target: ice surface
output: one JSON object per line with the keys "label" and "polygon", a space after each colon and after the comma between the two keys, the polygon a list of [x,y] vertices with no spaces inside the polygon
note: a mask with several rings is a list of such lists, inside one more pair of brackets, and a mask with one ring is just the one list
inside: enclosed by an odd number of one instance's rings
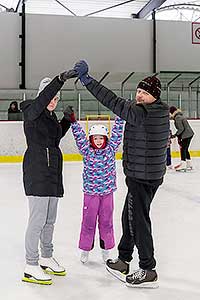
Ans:
{"label": "ice surface", "polygon": [[[24,236],[27,224],[28,212],[27,200],[24,194],[22,182],[22,164],[0,164],[0,188],[1,192],[0,203],[0,218],[1,222],[0,235],[0,264],[1,268],[0,283],[1,299],[6,300],[47,300],[56,299],[69,300],[109,300],[113,299],[156,300],[200,300],[200,253],[200,237],[199,233],[200,227],[200,158],[193,159],[194,171],[183,173],[168,170],[163,184],[158,191],[152,205],[151,213],[152,218],[155,252],[159,277],[160,287],[155,290],[149,290],[128,288],[121,282],[114,278],[105,270],[105,266],[102,262],[98,241],[98,230],[94,249],[91,253],[87,264],[83,265],[79,260],[78,242],[82,210],[82,162],[64,162],[64,174],[65,196],[60,200],[54,238],[55,258],[67,268],[67,277],[53,277],[53,283],[50,287],[21,282],[24,265]],[[125,182],[120,160],[117,164],[118,189],[115,195],[115,210],[114,214],[116,245],[119,241],[121,233],[121,213],[126,193]],[[138,259],[136,252],[131,268],[137,268]],[[114,258],[117,256],[117,252],[115,248],[110,255]]]}

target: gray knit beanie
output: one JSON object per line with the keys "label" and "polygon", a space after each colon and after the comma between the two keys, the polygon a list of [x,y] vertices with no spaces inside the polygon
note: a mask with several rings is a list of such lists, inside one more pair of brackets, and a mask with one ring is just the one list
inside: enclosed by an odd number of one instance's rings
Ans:
{"label": "gray knit beanie", "polygon": [[[38,91],[37,96],[41,93],[40,92],[44,90],[44,88],[53,80],[50,78],[47,77],[43,78],[40,82],[40,83]],[[57,96],[60,100],[60,92],[59,93],[58,91]]]}

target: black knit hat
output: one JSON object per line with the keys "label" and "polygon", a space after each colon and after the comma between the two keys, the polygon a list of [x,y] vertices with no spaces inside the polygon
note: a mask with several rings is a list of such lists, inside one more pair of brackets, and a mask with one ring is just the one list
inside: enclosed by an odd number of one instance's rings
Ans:
{"label": "black knit hat", "polygon": [[150,94],[155,98],[158,99],[160,98],[161,90],[161,83],[159,79],[155,76],[145,77],[142,81],[140,81],[137,87],[138,88],[140,88],[146,91]]}
{"label": "black knit hat", "polygon": [[170,114],[172,114],[178,109],[174,106],[171,106],[170,109]]}

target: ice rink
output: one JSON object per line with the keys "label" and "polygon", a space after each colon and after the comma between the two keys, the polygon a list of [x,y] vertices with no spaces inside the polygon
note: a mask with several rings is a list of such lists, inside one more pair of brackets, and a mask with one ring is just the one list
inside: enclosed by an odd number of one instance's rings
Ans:
{"label": "ice rink", "polygon": [[[24,236],[27,223],[28,213],[27,201],[23,189],[21,164],[0,164],[0,188],[1,192],[0,203],[0,217],[1,221],[0,236],[1,245],[0,250],[0,264],[1,268],[0,283],[0,299],[5,300],[49,300],[53,299],[72,300],[109,300],[113,299],[156,300],[200,300],[200,237],[199,233],[200,227],[200,158],[193,159],[194,170],[186,173],[178,173],[174,171],[168,171],[163,184],[158,191],[152,205],[151,213],[152,217],[155,252],[159,277],[159,288],[150,290],[128,288],[121,282],[114,278],[105,270],[105,266],[102,262],[98,241],[98,233],[94,249],[91,253],[88,264],[83,265],[79,260],[79,250],[77,249],[82,211],[82,180],[81,176],[82,162],[64,162],[64,174],[65,196],[60,201],[54,238],[55,256],[60,263],[66,267],[68,276],[62,277],[52,276],[54,283],[50,286],[44,286],[22,282],[24,263]],[[124,177],[121,165],[121,161],[117,161],[118,190],[115,194],[115,209],[114,214],[116,245],[121,235],[121,213],[126,192],[126,187],[124,183]],[[131,267],[137,269],[137,252]],[[116,248],[111,253],[111,257],[115,258],[117,254]],[[178,160],[173,159],[174,164]]]}

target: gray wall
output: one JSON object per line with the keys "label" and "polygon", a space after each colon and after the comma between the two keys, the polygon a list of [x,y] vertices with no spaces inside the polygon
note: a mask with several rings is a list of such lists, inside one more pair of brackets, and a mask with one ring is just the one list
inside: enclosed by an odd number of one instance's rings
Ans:
{"label": "gray wall", "polygon": [[[92,18],[46,15],[26,15],[26,45],[27,49],[26,56],[26,86],[28,89],[37,88],[39,80],[45,76],[53,76],[63,70],[71,67],[73,63],[80,59],[85,59],[89,62],[91,73],[97,73],[102,74],[109,70],[112,74],[127,73],[132,71],[139,72],[152,72],[152,58],[153,54],[152,39],[152,21],[143,20],[100,18]],[[172,70],[191,71],[200,71],[199,57],[200,45],[193,45],[191,41],[191,22],[162,21],[157,21],[157,67],[158,71]],[[20,40],[18,37],[21,32],[21,19],[18,14],[8,13],[0,13],[0,22],[0,88],[18,88],[20,81],[20,69],[18,65],[20,58]]]}
{"label": "gray wall", "polygon": [[192,22],[162,21],[157,21],[157,62],[158,70],[165,71],[200,71],[200,44],[192,44]]}
{"label": "gray wall", "polygon": [[[59,72],[65,68],[67,69],[72,67],[74,62],[81,59],[86,59],[89,63],[92,71],[105,73],[106,71],[119,72],[136,70],[144,71],[151,68],[151,33],[152,29],[148,22],[140,22],[131,20],[113,19],[87,18],[79,17],[51,16],[29,15],[27,19],[27,45],[31,59],[27,60],[27,83],[28,87],[33,88],[38,81],[38,77],[42,77],[48,74],[51,76]],[[144,47],[141,37],[141,31],[146,37],[146,46]],[[140,61],[137,56],[133,52],[140,53]]]}
{"label": "gray wall", "polygon": [[9,13],[0,13],[0,88],[18,88],[20,80],[20,70],[18,65],[20,61],[20,48],[21,46],[19,37],[20,31],[20,18],[17,14]]}

